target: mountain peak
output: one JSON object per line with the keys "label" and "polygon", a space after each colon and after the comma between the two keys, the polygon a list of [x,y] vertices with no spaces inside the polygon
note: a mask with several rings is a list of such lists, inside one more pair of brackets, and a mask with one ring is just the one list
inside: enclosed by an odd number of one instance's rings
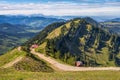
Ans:
{"label": "mountain peak", "polygon": [[[76,18],[61,24],[60,25],[56,24],[57,27],[53,28],[51,28],[55,25],[50,26],[50,27],[48,26],[50,30],[48,33],[47,28],[40,32],[39,36],[37,36],[30,41],[31,42],[25,43],[27,44],[25,45],[32,44],[28,46],[28,48],[33,44],[30,43],[35,43],[39,45],[39,47],[35,50],[39,52],[45,53],[50,56],[54,58],[57,58],[69,64],[74,65],[72,64],[76,61],[74,60],[79,60],[83,62],[85,66],[108,66],[111,64],[113,64],[113,66],[117,65],[113,61],[116,59],[112,57],[109,57],[114,55],[114,56],[119,54],[120,41],[120,37],[119,37],[116,35],[110,35],[112,34],[108,32],[101,28],[98,23],[91,18],[87,17],[88,18]],[[119,63],[119,60],[117,60],[116,63]],[[47,33],[43,33],[46,32],[47,30]]]}

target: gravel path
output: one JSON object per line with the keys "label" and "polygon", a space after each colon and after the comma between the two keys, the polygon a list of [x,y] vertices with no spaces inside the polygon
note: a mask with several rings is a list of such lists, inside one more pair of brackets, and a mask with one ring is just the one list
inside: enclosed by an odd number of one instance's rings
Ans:
{"label": "gravel path", "polygon": [[66,71],[88,71],[101,70],[118,70],[116,71],[120,70],[120,68],[118,67],[78,67],[67,65],[60,63],[53,59],[49,57],[47,57],[43,54],[36,52],[35,52],[34,48],[32,51],[31,49],[31,53],[38,56],[40,58],[46,61],[51,64],[55,67],[61,70]]}

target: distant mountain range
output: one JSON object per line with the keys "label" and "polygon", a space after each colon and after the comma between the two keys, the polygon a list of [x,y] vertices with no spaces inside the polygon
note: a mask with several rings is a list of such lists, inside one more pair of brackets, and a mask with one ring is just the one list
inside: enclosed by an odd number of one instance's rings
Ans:
{"label": "distant mountain range", "polygon": [[101,22],[102,25],[107,28],[112,32],[117,33],[119,36],[120,34],[120,18],[113,18],[115,19],[108,20],[104,22]]}
{"label": "distant mountain range", "polygon": [[0,15],[0,23],[8,23],[16,25],[16,24],[19,25],[17,24],[29,26],[27,27],[34,30],[38,29],[41,29],[50,24],[54,22],[65,21],[63,19],[49,18],[42,17],[38,16],[10,16]]}
{"label": "distant mountain range", "polygon": [[112,19],[111,19],[104,22],[120,22],[120,18],[116,18]]}
{"label": "distant mountain range", "polygon": [[[89,16],[98,22],[102,22],[110,20],[115,18],[119,18],[118,17],[112,16]],[[60,19],[69,20],[75,18],[80,18],[78,17],[84,18],[86,16],[48,16],[51,17]]]}

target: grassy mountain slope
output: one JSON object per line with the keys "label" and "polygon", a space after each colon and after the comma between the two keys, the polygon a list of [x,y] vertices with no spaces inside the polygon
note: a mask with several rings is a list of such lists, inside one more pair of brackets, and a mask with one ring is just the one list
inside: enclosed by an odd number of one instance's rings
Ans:
{"label": "grassy mountain slope", "polygon": [[13,61],[19,57],[23,57],[21,58],[23,59],[13,65],[12,64],[12,68],[16,69],[14,70],[23,71],[27,71],[38,72],[42,72],[40,71],[45,72],[51,72],[54,70],[51,68],[44,62],[38,58],[36,57],[38,56],[35,56],[22,50],[20,51],[16,48],[12,50],[3,55],[0,56],[0,67],[1,67]]}
{"label": "grassy mountain slope", "polygon": [[44,41],[46,36],[48,36],[51,31],[64,24],[64,22],[56,22],[52,24],[51,24],[46,27],[41,31],[40,32],[38,35],[33,38],[32,38],[29,40],[24,44],[23,45],[31,47],[30,46],[35,43],[39,43],[39,44],[43,42]]}
{"label": "grassy mountain slope", "polygon": [[22,51],[20,52],[16,49],[14,49],[10,51],[5,54],[0,56],[0,67],[12,61],[18,57],[23,56],[27,55],[26,54],[26,52]]}
{"label": "grassy mountain slope", "polygon": [[[26,45],[29,47],[33,44],[35,43],[39,45],[39,49],[35,49],[40,52],[47,53],[45,54],[58,59],[59,59],[69,64],[74,65],[75,61],[78,60],[82,61],[84,64],[84,66],[119,66],[120,56],[119,58],[120,52],[119,54],[120,42],[120,37],[105,30],[101,28],[102,27],[93,20],[90,19],[92,18],[76,18],[56,27],[57,28],[52,28],[50,32],[46,33],[43,33],[43,32],[48,30],[46,30],[47,26],[43,31],[41,31],[39,35],[32,39],[24,45]],[[52,24],[51,28],[53,26]],[[41,35],[43,36],[40,36]]]}
{"label": "grassy mountain slope", "polygon": [[26,71],[39,72],[53,72],[53,69],[50,67],[44,62],[38,58],[36,58],[38,57],[31,54],[27,54],[22,60],[15,64],[14,65],[13,67],[17,70],[22,71]]}

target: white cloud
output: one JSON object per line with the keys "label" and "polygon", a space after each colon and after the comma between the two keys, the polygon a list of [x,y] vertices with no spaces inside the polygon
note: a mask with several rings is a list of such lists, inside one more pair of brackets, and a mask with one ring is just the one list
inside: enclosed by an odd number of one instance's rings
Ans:
{"label": "white cloud", "polygon": [[63,2],[59,2],[53,3],[50,2],[46,3],[36,3],[38,4],[32,3],[25,4],[20,4],[16,3],[18,4],[1,3],[0,4],[0,14],[13,14],[11,15],[18,14],[23,14],[27,15],[32,14],[37,14],[52,15],[73,15],[88,16],[93,16],[100,15],[104,16],[105,15],[109,16],[111,15],[115,15],[119,16],[120,10],[120,5],[119,5],[120,3],[119,2],[115,3],[116,2],[112,3],[106,3],[102,4],[96,3],[92,4],[84,3],[79,4],[81,3],[73,3]]}

